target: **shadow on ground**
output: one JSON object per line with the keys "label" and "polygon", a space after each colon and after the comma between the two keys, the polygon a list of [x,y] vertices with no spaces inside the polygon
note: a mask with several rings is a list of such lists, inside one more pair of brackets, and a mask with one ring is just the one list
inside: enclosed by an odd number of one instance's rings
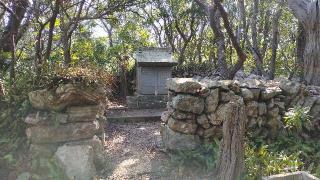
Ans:
{"label": "shadow on ground", "polygon": [[101,179],[144,179],[182,179],[186,180],[190,179],[212,179],[212,176],[201,169],[192,168],[192,162],[190,162],[190,167],[185,167],[179,166],[171,160],[170,156],[161,149],[163,149],[160,132],[160,122],[148,122],[146,123],[127,123],[123,124],[115,123],[109,124],[106,130],[107,134],[106,151],[109,159],[108,163],[101,173]]}

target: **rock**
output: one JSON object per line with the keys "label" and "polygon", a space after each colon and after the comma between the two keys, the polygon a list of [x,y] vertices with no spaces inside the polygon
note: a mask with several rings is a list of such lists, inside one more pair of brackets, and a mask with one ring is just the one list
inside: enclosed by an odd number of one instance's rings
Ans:
{"label": "rock", "polygon": [[281,117],[279,116],[275,117],[273,117],[268,119],[268,123],[267,123],[269,126],[270,127],[269,134],[271,138],[275,138],[277,135],[279,131],[280,127],[284,126],[283,125],[281,121]]}
{"label": "rock", "polygon": [[301,88],[301,84],[297,82],[284,79],[283,79],[281,80],[280,81],[279,87],[285,92],[283,93],[285,93],[289,95],[294,95],[298,94]]}
{"label": "rock", "polygon": [[255,100],[257,100],[255,101],[259,100],[261,92],[261,89],[251,89],[249,90],[253,93],[254,99]]}
{"label": "rock", "polygon": [[72,141],[91,138],[96,134],[99,129],[99,123],[96,121],[88,123],[78,123],[70,124],[55,126],[36,126],[30,127],[26,129],[26,134],[29,140],[33,143],[52,143],[63,142]]}
{"label": "rock", "polygon": [[319,118],[320,116],[320,103],[316,103],[311,109],[310,111],[310,115],[314,118]]}
{"label": "rock", "polygon": [[168,89],[176,92],[183,93],[189,93],[194,94],[198,92],[202,89],[202,85],[197,81],[191,78],[172,78],[167,80],[167,85]]}
{"label": "rock", "polygon": [[24,120],[25,123],[32,125],[47,125],[51,124],[62,123],[62,124],[67,123],[68,119],[68,115],[67,114],[59,113],[53,113],[41,112],[37,111],[39,112],[29,114]]}
{"label": "rock", "polygon": [[248,78],[244,80],[240,85],[240,87],[245,87],[251,89],[257,89],[264,88],[264,85],[262,81],[261,80]]}
{"label": "rock", "polygon": [[228,86],[227,86],[223,84],[219,81],[207,79],[202,79],[201,82],[203,85],[209,89],[213,89],[220,88],[225,90],[229,90]]}
{"label": "rock", "polygon": [[95,179],[96,177],[96,169],[94,163],[94,154],[93,149],[91,146],[85,145],[66,145],[59,147],[54,157],[57,162],[58,166],[63,170],[68,180],[86,180]]}
{"label": "rock", "polygon": [[173,108],[186,112],[190,112],[198,114],[200,114],[203,112],[204,108],[204,100],[200,98],[194,96],[188,95],[182,95],[180,94],[173,98],[172,102]]}
{"label": "rock", "polygon": [[215,126],[221,125],[225,120],[230,118],[230,113],[228,113],[232,110],[229,108],[232,108],[230,104],[227,103],[227,104],[220,105],[217,109],[215,113],[208,114],[208,118],[209,118],[211,124]]}
{"label": "rock", "polygon": [[169,150],[175,151],[186,150],[193,150],[199,147],[201,143],[200,140],[199,136],[195,135],[181,134],[183,133],[176,132],[172,130],[167,126],[162,126],[161,130],[162,140],[163,142],[165,147]]}
{"label": "rock", "polygon": [[279,116],[279,108],[277,107],[276,107],[272,108],[272,109],[268,111],[268,117],[274,118]]}
{"label": "rock", "polygon": [[261,96],[262,100],[267,100],[271,99],[276,96],[281,94],[282,90],[278,87],[277,86],[273,87],[269,87],[264,91],[261,92]]}
{"label": "rock", "polygon": [[196,123],[189,123],[182,121],[176,120],[172,118],[169,118],[167,126],[171,128],[169,129],[175,130],[173,131],[180,132],[186,134],[195,134],[196,131],[198,126]]}
{"label": "rock", "polygon": [[267,113],[267,105],[264,103],[259,103],[258,106],[258,110],[259,114],[258,112],[259,116],[261,116],[268,114]]}
{"label": "rock", "polygon": [[274,99],[269,99],[271,100],[267,101],[267,106],[268,110],[272,109],[275,105],[275,103]]}
{"label": "rock", "polygon": [[28,94],[31,105],[36,109],[42,110],[57,111],[63,111],[66,107],[70,106],[93,105],[100,104],[98,103],[105,100],[105,96],[104,91],[99,88],[94,89],[81,87],[81,85],[71,84],[60,84],[58,88],[55,91],[46,89],[41,90],[33,91]]}
{"label": "rock", "polygon": [[246,110],[247,116],[256,118],[257,116],[258,118],[259,113],[258,109],[259,105],[258,102],[254,101],[250,101],[252,102],[248,102],[246,106]]}
{"label": "rock", "polygon": [[245,101],[250,101],[254,99],[254,94],[250,90],[246,88],[242,88],[241,91],[241,95]]}
{"label": "rock", "polygon": [[169,110],[164,112],[161,114],[161,121],[165,123],[167,123],[168,120],[173,112],[171,111],[173,110]]}
{"label": "rock", "polygon": [[16,180],[31,180],[32,176],[29,172],[24,172],[22,173],[18,176]]}
{"label": "rock", "polygon": [[204,130],[203,135],[202,137],[206,139],[211,138],[216,138],[221,139],[223,134],[222,129],[222,127],[220,126],[214,126],[212,127]]}
{"label": "rock", "polygon": [[232,91],[228,92],[221,92],[220,95],[220,101],[225,102],[229,102],[231,99],[232,101],[232,99],[235,95],[236,94]]}
{"label": "rock", "polygon": [[274,102],[276,106],[280,108],[281,109],[285,110],[285,103],[278,98],[273,99],[276,100]]}
{"label": "rock", "polygon": [[66,112],[68,115],[68,122],[90,122],[95,120],[99,113],[100,114],[105,111],[98,105],[95,105],[91,106],[72,106],[67,108]]}
{"label": "rock", "polygon": [[78,145],[82,146],[87,145],[92,147],[93,148],[94,156],[94,163],[97,170],[100,170],[104,168],[107,162],[107,156],[104,148],[102,144],[102,141],[96,136],[95,135],[92,139],[86,140],[78,141],[67,143],[64,145],[71,146]]}
{"label": "rock", "polygon": [[206,98],[205,103],[206,107],[205,111],[208,113],[211,113],[215,111],[218,105],[219,101],[219,89],[212,89],[208,97]]}
{"label": "rock", "polygon": [[171,115],[174,119],[183,120],[187,119],[192,120],[194,120],[196,117],[196,115],[192,113],[188,113],[177,110],[175,110]]}
{"label": "rock", "polygon": [[235,93],[238,94],[241,92],[240,83],[239,81],[235,80],[234,80],[232,84],[228,86],[229,89]]}
{"label": "rock", "polygon": [[317,101],[319,98],[320,100],[320,97],[306,97],[302,106],[305,107],[307,107],[312,108]]}
{"label": "rock", "polygon": [[205,114],[204,114],[200,116],[198,116],[197,121],[197,123],[203,127],[205,129],[211,128],[210,127],[210,125],[209,120]]}
{"label": "rock", "polygon": [[30,152],[33,159],[46,158],[50,159],[54,154],[56,151],[58,147],[58,145],[56,144],[31,144],[30,147]]}

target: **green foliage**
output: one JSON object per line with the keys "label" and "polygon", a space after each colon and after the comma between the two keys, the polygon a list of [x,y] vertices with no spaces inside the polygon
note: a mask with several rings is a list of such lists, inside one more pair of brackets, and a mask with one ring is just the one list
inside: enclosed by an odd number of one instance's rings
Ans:
{"label": "green foliage", "polygon": [[220,142],[216,139],[214,142],[202,145],[202,146],[194,150],[182,150],[175,153],[171,155],[171,160],[174,165],[181,166],[190,166],[200,168],[204,168],[207,170],[212,170],[216,165],[217,161],[219,157],[219,146]]}
{"label": "green foliage", "polygon": [[302,168],[303,162],[299,159],[300,152],[291,153],[293,154],[282,152],[284,151],[277,152],[265,145],[258,148],[247,144],[246,146],[245,153],[246,179],[256,179],[263,176],[270,176],[268,175],[278,174],[286,172],[293,172],[298,170]]}
{"label": "green foliage", "polygon": [[282,151],[288,154],[292,154],[297,152],[301,152],[299,154],[300,159],[304,162],[302,169],[305,170],[309,171],[320,177],[320,153],[319,151],[320,147],[320,143],[317,139],[313,140],[311,139],[305,140],[299,137],[293,136],[279,136],[273,143],[268,146],[274,151]]}
{"label": "green foliage", "polygon": [[311,118],[309,114],[310,108],[298,106],[288,110],[290,111],[286,113],[284,118],[285,128],[289,130],[288,131],[292,133],[295,132],[301,132],[304,126],[305,127],[311,123],[310,118]]}
{"label": "green foliage", "polygon": [[207,61],[205,61],[201,63],[187,62],[184,63],[184,64],[177,66],[176,65],[173,69],[173,75],[176,77],[182,77],[186,76],[184,74],[186,71],[188,74],[187,76],[190,77],[198,75],[210,75],[216,69],[214,64]]}

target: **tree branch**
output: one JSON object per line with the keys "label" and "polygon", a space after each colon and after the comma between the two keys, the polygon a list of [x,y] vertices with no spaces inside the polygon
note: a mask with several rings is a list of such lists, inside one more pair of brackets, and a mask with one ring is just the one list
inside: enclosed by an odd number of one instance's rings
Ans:
{"label": "tree branch", "polygon": [[0,1],[0,5],[8,12],[14,16],[15,16],[16,19],[19,19],[19,17],[14,13],[12,9],[11,9],[7,6],[6,5],[4,2]]}

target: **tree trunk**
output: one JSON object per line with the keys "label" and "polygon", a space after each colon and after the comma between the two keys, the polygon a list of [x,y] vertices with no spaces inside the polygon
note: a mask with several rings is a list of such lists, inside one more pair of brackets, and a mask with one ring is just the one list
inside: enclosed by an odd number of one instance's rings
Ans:
{"label": "tree trunk", "polygon": [[320,86],[320,15],[319,13],[320,9],[319,5],[319,0],[312,0],[314,1],[306,0],[289,0],[288,3],[293,13],[298,19],[302,23],[306,33],[306,44],[304,52],[304,81],[309,85],[315,85]]}
{"label": "tree trunk", "polygon": [[258,75],[262,75],[263,61],[260,50],[258,40],[257,22],[258,18],[259,10],[259,0],[254,0],[254,5],[252,21],[251,25],[252,37],[252,49],[255,61],[256,68],[256,72]]}
{"label": "tree trunk", "polygon": [[279,24],[279,20],[282,14],[282,10],[280,8],[276,13],[273,20],[273,25],[272,30],[273,28],[272,46],[272,55],[270,60],[269,71],[269,78],[273,80],[275,76],[276,66],[276,61],[278,45],[279,33],[279,27],[278,29]]}
{"label": "tree trunk", "polygon": [[239,100],[231,101],[228,105],[230,110],[230,114],[226,120],[223,124],[223,137],[221,145],[221,152],[219,162],[217,168],[217,179],[226,180],[235,180],[239,179],[243,173],[244,167],[244,135],[245,129],[246,115],[244,107],[244,103],[242,99],[237,99]]}
{"label": "tree trunk", "polygon": [[296,64],[297,70],[298,73],[300,78],[303,78],[304,57],[303,57],[305,49],[306,41],[306,34],[303,26],[300,22],[299,24],[298,31],[298,36],[296,42],[296,46],[297,60]]}
{"label": "tree trunk", "polygon": [[227,66],[225,52],[226,47],[225,46],[225,38],[222,31],[221,30],[220,18],[220,14],[219,12],[214,10],[211,8],[210,7],[208,11],[210,22],[210,26],[215,34],[215,38],[217,45],[218,48],[217,53],[217,60],[218,70],[223,79],[227,79],[229,76],[228,68]]}

